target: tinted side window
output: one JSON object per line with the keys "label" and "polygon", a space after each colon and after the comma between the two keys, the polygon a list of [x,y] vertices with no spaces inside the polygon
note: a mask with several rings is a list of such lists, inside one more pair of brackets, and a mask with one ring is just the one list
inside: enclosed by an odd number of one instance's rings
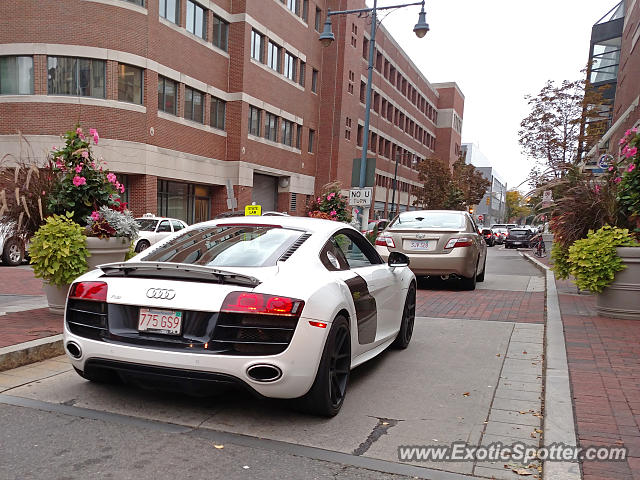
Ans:
{"label": "tinted side window", "polygon": [[165,220],[161,222],[157,230],[157,232],[170,232],[172,231],[168,220]]}
{"label": "tinted side window", "polygon": [[172,223],[174,231],[178,231],[184,228],[182,223],[174,220]]}

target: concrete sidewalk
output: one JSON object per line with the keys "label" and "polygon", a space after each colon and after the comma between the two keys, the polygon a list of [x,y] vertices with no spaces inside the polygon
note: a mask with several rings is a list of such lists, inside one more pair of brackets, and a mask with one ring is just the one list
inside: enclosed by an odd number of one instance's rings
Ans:
{"label": "concrete sidewalk", "polygon": [[49,312],[42,287],[42,281],[34,277],[32,269],[28,266],[10,267],[0,266],[0,371],[7,370],[55,356],[63,354],[62,341],[63,317]]}

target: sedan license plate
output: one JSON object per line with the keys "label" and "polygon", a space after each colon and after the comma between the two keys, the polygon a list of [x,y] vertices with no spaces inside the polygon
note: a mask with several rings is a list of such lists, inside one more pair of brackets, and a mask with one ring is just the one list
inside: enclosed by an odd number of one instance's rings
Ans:
{"label": "sedan license plate", "polygon": [[157,333],[171,335],[180,335],[182,323],[182,312],[168,310],[164,310],[145,308],[141,308],[139,314],[139,319],[138,330],[141,332]]}
{"label": "sedan license plate", "polygon": [[405,240],[404,244],[404,248],[410,250],[428,250],[429,248],[429,242],[425,240]]}

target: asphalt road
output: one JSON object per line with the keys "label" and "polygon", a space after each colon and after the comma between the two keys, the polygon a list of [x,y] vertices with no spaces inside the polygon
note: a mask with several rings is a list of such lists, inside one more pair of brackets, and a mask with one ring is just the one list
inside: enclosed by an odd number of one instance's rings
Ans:
{"label": "asphalt road", "polygon": [[[405,351],[389,351],[353,371],[347,397],[341,413],[333,419],[321,419],[294,413],[285,402],[258,400],[242,392],[232,391],[206,398],[196,398],[129,387],[92,384],[81,379],[62,358],[8,372],[0,379],[0,479],[174,478],[400,478],[404,475],[433,479],[466,478],[470,476],[516,478],[501,465],[467,462],[402,463],[398,459],[399,445],[443,445],[462,440],[474,445],[497,440],[530,439],[530,432],[539,425],[539,418],[519,415],[517,410],[540,412],[542,324],[434,316],[417,318],[411,346]],[[455,302],[475,302],[485,294],[494,295],[544,291],[543,275],[515,251],[489,247],[486,280],[476,292],[460,292],[445,282],[420,282],[418,295],[446,294]]]}

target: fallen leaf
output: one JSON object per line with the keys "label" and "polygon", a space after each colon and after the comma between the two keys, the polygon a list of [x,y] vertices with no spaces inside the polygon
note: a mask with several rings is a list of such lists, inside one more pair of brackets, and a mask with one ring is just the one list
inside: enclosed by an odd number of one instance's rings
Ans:
{"label": "fallen leaf", "polygon": [[530,472],[526,469],[522,468],[514,468],[511,470],[519,475],[524,476],[532,475],[532,472]]}
{"label": "fallen leaf", "polygon": [[537,438],[534,432],[532,432],[531,434],[530,432],[530,437],[533,438]]}
{"label": "fallen leaf", "polygon": [[246,465],[241,468],[245,469],[249,469],[250,467]]}
{"label": "fallen leaf", "polygon": [[389,422],[382,422],[383,427],[384,426],[389,425]]}
{"label": "fallen leaf", "polygon": [[437,442],[438,442],[438,439],[433,438],[432,441]]}
{"label": "fallen leaf", "polygon": [[495,355],[498,357],[500,357],[502,355],[498,353],[498,354]]}
{"label": "fallen leaf", "polygon": [[529,411],[519,411],[520,414],[525,414],[529,413]]}
{"label": "fallen leaf", "polygon": [[543,433],[541,429],[535,429],[535,432],[541,434]]}
{"label": "fallen leaf", "polygon": [[467,392],[463,393],[464,398],[465,397],[469,397],[470,396],[470,392]]}
{"label": "fallen leaf", "polygon": [[522,353],[526,355],[527,353],[527,351],[523,351]]}

